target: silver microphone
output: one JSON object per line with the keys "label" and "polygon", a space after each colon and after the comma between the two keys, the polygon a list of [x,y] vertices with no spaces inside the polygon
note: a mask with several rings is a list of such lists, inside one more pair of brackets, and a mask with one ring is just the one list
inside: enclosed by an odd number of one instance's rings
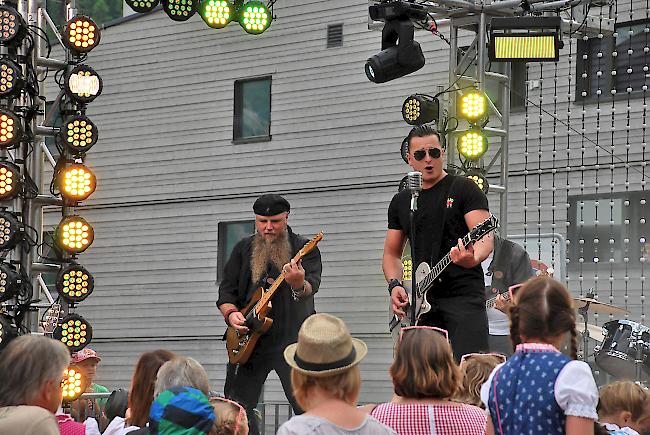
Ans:
{"label": "silver microphone", "polygon": [[422,173],[418,171],[414,171],[407,174],[407,184],[408,188],[411,193],[411,203],[410,207],[413,212],[417,210],[417,200],[420,193],[422,189]]}

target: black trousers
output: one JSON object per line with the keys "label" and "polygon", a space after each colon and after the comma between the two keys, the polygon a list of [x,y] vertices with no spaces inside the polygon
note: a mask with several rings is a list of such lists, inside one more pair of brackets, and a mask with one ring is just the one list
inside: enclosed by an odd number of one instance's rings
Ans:
{"label": "black trousers", "polygon": [[259,435],[260,431],[253,409],[257,406],[263,386],[270,371],[275,370],[281,382],[285,395],[292,407],[295,414],[299,414],[303,412],[297,404],[293,395],[290,377],[291,368],[284,359],[282,348],[266,350],[262,352],[254,352],[246,364],[238,365],[228,364],[224,392],[225,396],[242,404],[246,410],[249,424],[250,435]]}
{"label": "black trousers", "polygon": [[481,293],[476,295],[471,295],[436,297],[432,300],[432,310],[425,314],[419,324],[442,328],[448,331],[455,359],[458,363],[463,354],[488,351],[488,325],[484,295]]}

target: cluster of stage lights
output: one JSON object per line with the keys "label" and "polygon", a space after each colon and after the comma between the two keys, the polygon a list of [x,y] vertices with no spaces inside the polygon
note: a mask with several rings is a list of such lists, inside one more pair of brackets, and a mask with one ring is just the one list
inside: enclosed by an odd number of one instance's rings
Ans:
{"label": "cluster of stage lights", "polygon": [[[246,33],[257,35],[268,29],[272,21],[272,14],[267,4],[257,0],[248,1],[237,8],[233,2],[228,0],[160,0],[164,11],[173,21],[185,21],[192,17],[197,11],[208,26],[215,29],[225,28],[231,22],[236,20]],[[150,12],[159,4],[159,0],[126,0],[126,2],[135,12],[142,13]]]}
{"label": "cluster of stage lights", "polygon": [[65,344],[71,352],[76,352],[84,348],[92,339],[92,327],[83,317],[77,314],[70,314],[63,318],[61,322],[54,331],[53,334],[54,339],[58,340]]}

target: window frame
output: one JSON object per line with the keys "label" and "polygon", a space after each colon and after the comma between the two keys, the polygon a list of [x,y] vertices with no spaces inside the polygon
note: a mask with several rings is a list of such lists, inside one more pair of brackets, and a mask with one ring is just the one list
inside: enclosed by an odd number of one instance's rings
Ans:
{"label": "window frame", "polygon": [[221,282],[225,266],[230,257],[230,253],[228,253],[228,257],[226,259],[226,244],[228,225],[233,224],[243,224],[250,223],[252,227],[252,231],[251,235],[255,233],[255,219],[240,219],[242,220],[221,221],[217,223],[217,259],[216,282],[217,284]]}
{"label": "window frame", "polygon": [[[233,137],[232,142],[235,144],[261,142],[266,142],[272,139],[271,131],[272,117],[272,75],[263,75],[265,76],[252,77],[235,80],[233,88],[234,95],[233,116]],[[269,115],[268,130],[268,134],[264,135],[242,137],[243,123],[242,124],[243,115],[243,94],[242,90],[244,83],[268,80],[269,82],[269,100],[268,111]]]}

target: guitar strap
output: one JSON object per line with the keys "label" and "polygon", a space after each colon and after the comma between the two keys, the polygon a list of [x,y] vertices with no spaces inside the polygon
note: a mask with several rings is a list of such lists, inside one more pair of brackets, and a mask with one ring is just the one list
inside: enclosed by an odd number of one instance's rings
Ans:
{"label": "guitar strap", "polygon": [[[440,257],[440,250],[442,246],[443,238],[444,238],[446,221],[449,207],[447,205],[447,201],[452,190],[457,180],[456,176],[449,174],[448,173],[447,177],[452,177],[452,181],[445,192],[445,194],[443,197],[443,213],[441,223],[443,224],[439,227],[441,228],[440,236],[437,241],[437,246],[434,244],[431,251],[431,257],[430,262],[431,268],[439,261]],[[435,254],[436,258],[433,258]]]}

